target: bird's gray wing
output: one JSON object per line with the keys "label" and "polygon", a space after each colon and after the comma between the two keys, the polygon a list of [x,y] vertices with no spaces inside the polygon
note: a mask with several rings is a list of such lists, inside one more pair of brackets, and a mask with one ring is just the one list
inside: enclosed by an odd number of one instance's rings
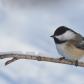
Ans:
{"label": "bird's gray wing", "polygon": [[84,36],[83,39],[82,43],[78,46],[75,46],[78,48],[84,50]]}

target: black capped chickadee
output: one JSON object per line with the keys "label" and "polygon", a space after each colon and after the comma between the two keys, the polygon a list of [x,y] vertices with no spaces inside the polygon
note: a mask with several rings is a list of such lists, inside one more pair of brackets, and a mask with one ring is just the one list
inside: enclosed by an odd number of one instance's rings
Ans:
{"label": "black capped chickadee", "polygon": [[82,59],[84,56],[84,37],[83,37],[79,34],[72,30],[64,26],[59,26],[61,27],[58,27],[54,33],[55,34],[50,37],[54,37],[53,38],[55,42],[58,53],[62,56],[64,56],[60,58],[60,60],[64,59],[75,60],[76,62],[75,61],[75,66],[78,66],[78,60]]}

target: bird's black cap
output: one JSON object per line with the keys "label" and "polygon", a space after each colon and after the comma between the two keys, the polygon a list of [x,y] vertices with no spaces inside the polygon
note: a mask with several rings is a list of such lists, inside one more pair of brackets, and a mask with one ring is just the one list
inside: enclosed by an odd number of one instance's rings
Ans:
{"label": "bird's black cap", "polygon": [[77,33],[65,26],[61,26],[59,27],[58,27],[54,33],[54,35],[57,35],[58,36],[63,34],[67,31],[69,30],[75,33]]}

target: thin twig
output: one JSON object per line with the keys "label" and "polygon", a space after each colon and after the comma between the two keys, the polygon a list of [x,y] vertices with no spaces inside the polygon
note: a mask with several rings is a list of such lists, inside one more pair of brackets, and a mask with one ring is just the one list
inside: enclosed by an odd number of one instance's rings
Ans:
{"label": "thin twig", "polygon": [[[67,64],[71,65],[75,65],[75,61],[67,60],[61,60],[57,58],[51,58],[47,57],[35,56],[29,55],[15,54],[3,54],[5,55],[0,55],[0,59],[9,58],[9,57],[13,57],[13,59],[6,62],[5,65],[7,65],[19,59],[28,59],[41,61],[45,61],[57,63]],[[78,66],[84,67],[84,63],[80,62],[79,61]]]}
{"label": "thin twig", "polygon": [[5,66],[19,59],[15,57],[12,57],[14,58],[10,60],[5,63]]}

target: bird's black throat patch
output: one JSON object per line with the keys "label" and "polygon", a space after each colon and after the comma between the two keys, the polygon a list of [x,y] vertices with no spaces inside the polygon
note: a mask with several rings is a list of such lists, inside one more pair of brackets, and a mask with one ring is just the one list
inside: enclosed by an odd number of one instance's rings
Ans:
{"label": "bird's black throat patch", "polygon": [[64,43],[68,40],[62,41],[58,40],[60,39],[54,38],[55,43],[58,44]]}

